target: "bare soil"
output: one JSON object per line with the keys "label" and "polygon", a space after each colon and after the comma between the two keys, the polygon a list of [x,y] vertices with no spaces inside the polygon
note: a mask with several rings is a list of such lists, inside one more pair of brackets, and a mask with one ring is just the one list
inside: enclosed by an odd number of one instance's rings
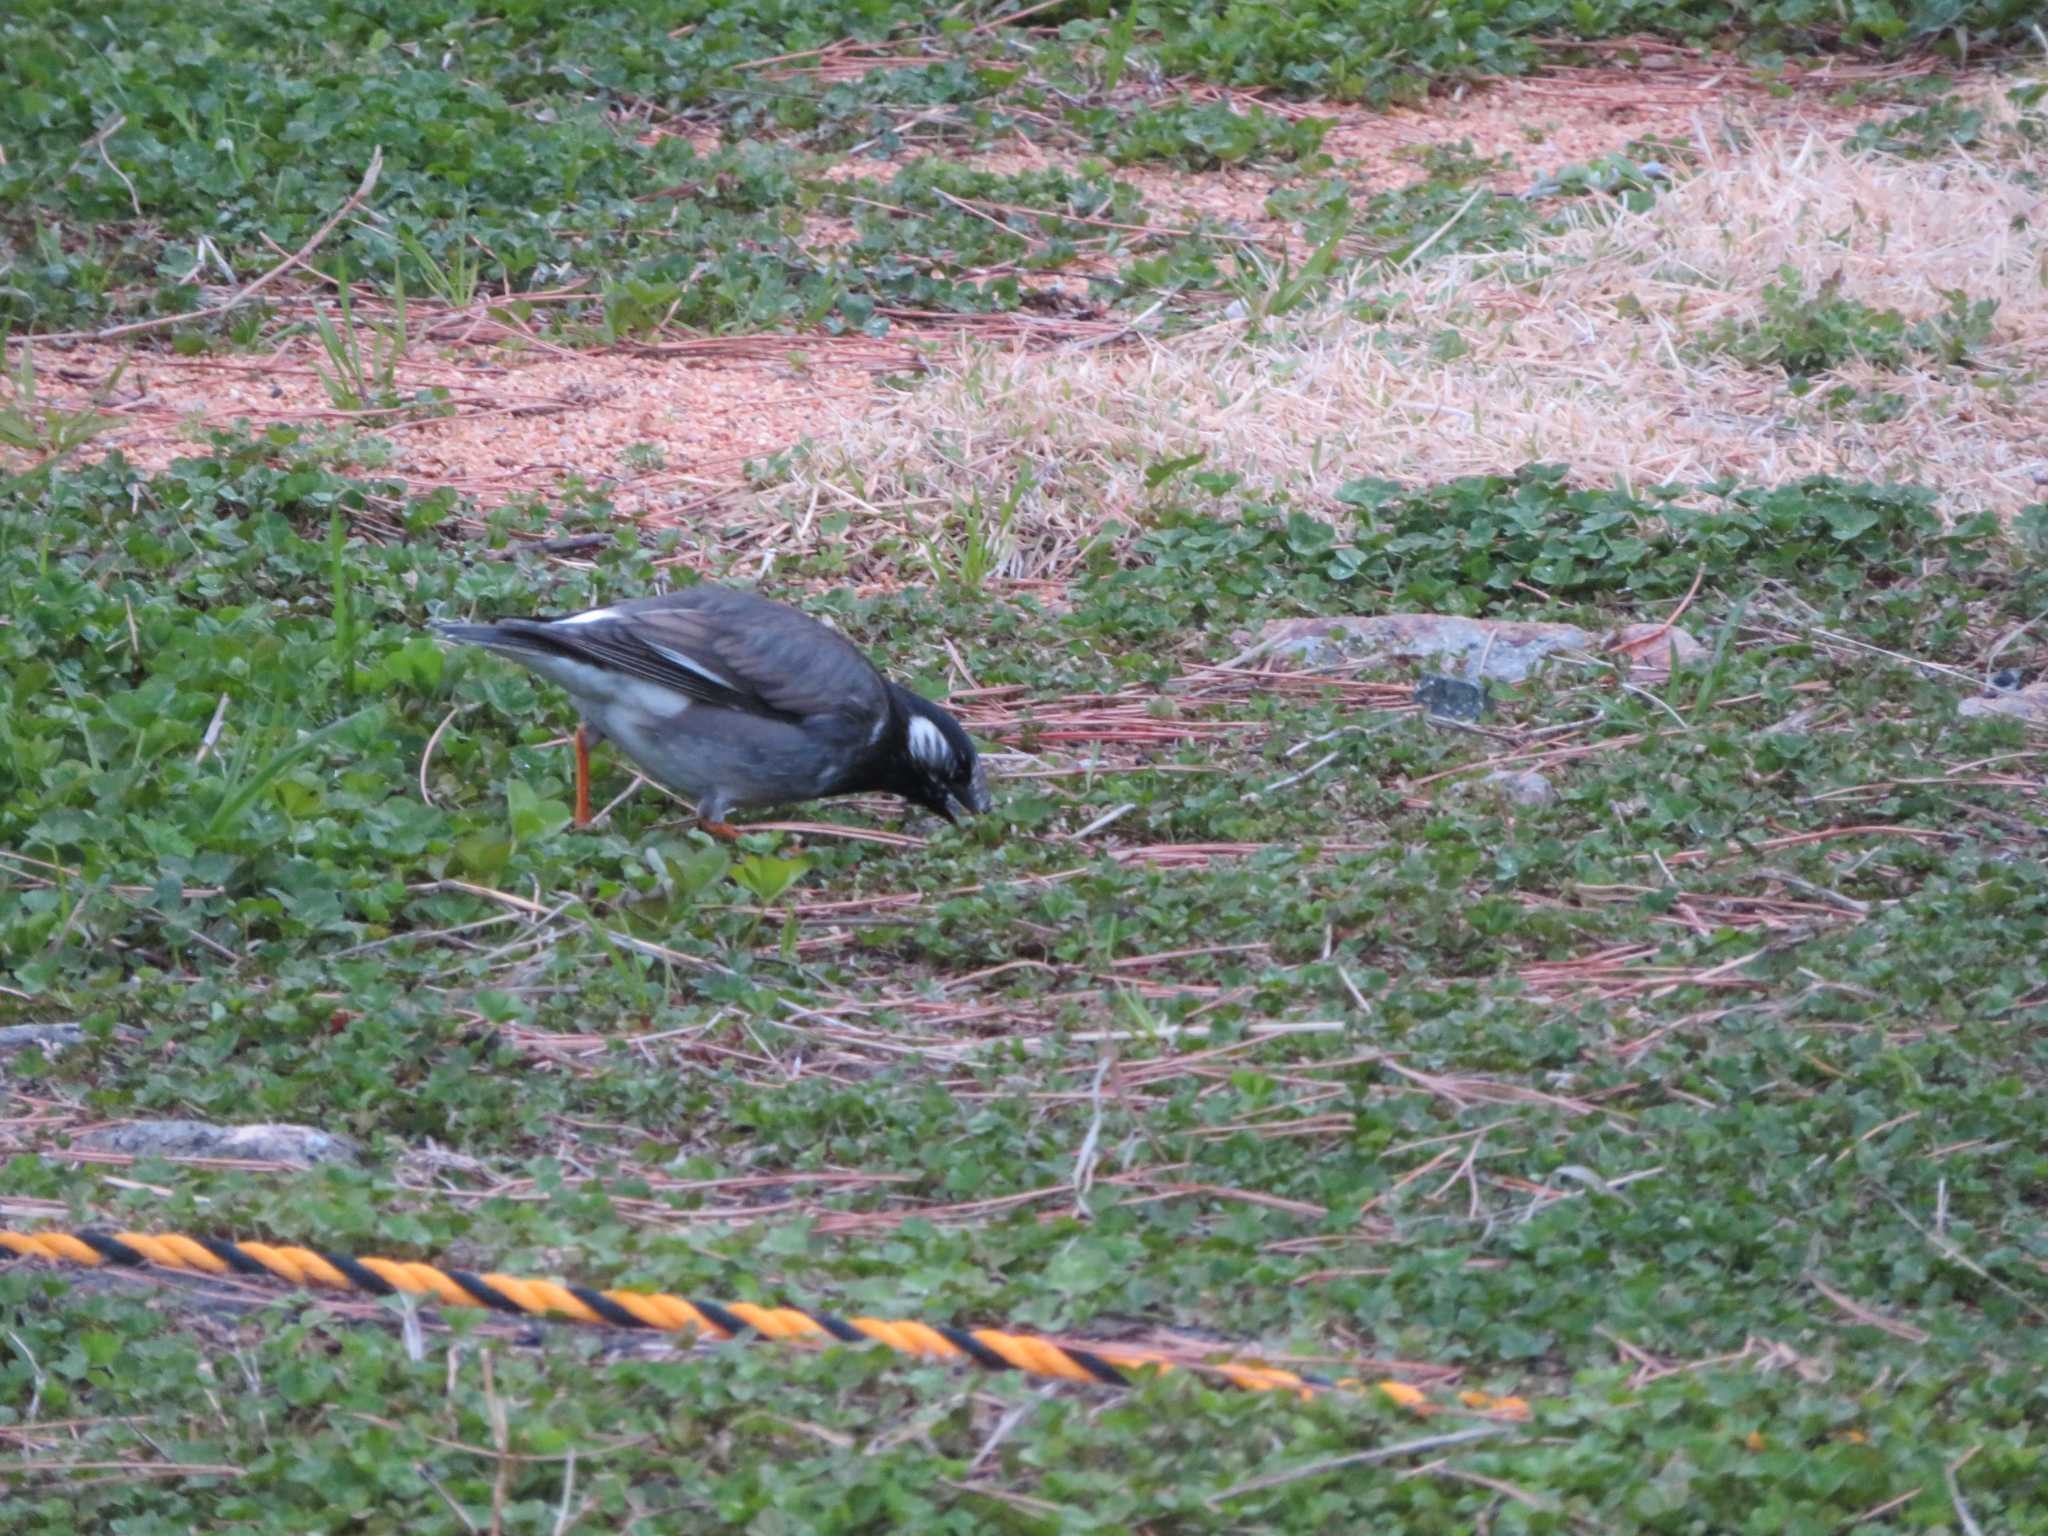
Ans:
{"label": "bare soil", "polygon": [[[805,442],[840,442],[902,394],[880,390],[880,375],[918,365],[956,373],[992,338],[1030,343],[1087,333],[1094,367],[1126,347],[1095,348],[1119,330],[1105,321],[1052,332],[1017,324],[916,324],[897,339],[798,337],[689,338],[652,346],[567,351],[481,306],[456,311],[415,302],[409,313],[408,348],[393,372],[400,397],[442,390],[437,414],[338,410],[320,376],[325,360],[316,338],[302,334],[263,354],[179,356],[153,343],[41,343],[35,356],[41,400],[75,410],[94,401],[120,420],[90,451],[120,451],[147,470],[199,449],[210,430],[281,423],[331,434],[337,455],[423,491],[446,485],[488,506],[580,485],[600,487],[623,514],[658,521],[685,518],[744,487],[744,465]],[[1586,162],[1653,134],[1705,147],[1734,123],[1782,142],[1808,135],[1835,142],[1879,109],[1842,105],[1840,91],[1868,72],[1840,65],[1771,89],[1743,68],[1646,43],[1632,46],[1633,67],[1561,71],[1541,79],[1503,81],[1388,113],[1313,103],[1268,103],[1269,110],[1335,118],[1324,147],[1363,195],[1425,179],[1421,153],[1431,148],[1513,160],[1500,186],[1519,191],[1566,165]],[[1142,191],[1153,226],[1205,216],[1279,253],[1291,238],[1265,201],[1292,173],[1285,167],[1193,173],[1146,165],[1118,172]],[[998,172],[1071,165],[1075,158],[1018,138],[970,159]],[[887,177],[893,164],[860,157],[830,173]],[[809,236],[824,246],[845,240],[848,231],[820,220]],[[1079,291],[1086,273],[1044,274],[1041,283]],[[374,303],[361,304],[356,318],[366,325],[380,318]],[[310,310],[318,296],[303,293],[283,307]],[[1136,354],[1114,369],[1153,367]]]}

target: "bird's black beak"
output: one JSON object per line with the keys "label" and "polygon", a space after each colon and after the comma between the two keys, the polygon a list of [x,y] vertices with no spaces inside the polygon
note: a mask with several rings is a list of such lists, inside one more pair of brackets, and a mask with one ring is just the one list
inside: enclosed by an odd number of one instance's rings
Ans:
{"label": "bird's black beak", "polygon": [[956,780],[950,783],[928,782],[925,788],[928,792],[919,802],[954,825],[959,825],[961,813],[981,815],[991,809],[992,800],[987,787],[985,768],[977,762],[966,783],[962,785]]}
{"label": "bird's black beak", "polygon": [[948,795],[949,803],[978,815],[987,813],[992,808],[992,797],[988,789],[985,764],[977,760],[963,795]]}

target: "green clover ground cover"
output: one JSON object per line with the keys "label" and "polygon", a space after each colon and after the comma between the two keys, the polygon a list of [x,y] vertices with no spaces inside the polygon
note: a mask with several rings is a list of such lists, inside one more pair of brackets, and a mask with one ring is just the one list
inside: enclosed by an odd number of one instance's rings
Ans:
{"label": "green clover ground cover", "polygon": [[[429,1316],[422,1360],[402,1327],[283,1304],[232,1317],[77,1275],[0,1270],[0,1515],[9,1530],[1702,1531],[2043,1530],[2048,1172],[2037,1134],[2048,1025],[2039,733],[1956,709],[2042,614],[2048,511],[1950,528],[1917,490],[1838,484],[1574,492],[1551,470],[1403,492],[1360,482],[1333,508],[1269,503],[1227,478],[1164,465],[1140,536],[1102,544],[1059,604],[991,582],[969,548],[932,588],[850,599],[829,543],[778,576],[908,678],[943,693],[954,643],[985,687],[1015,687],[998,815],[910,851],[757,832],[734,856],[644,792],[591,832],[568,830],[564,702],[517,671],[425,639],[429,614],[567,609],[674,579],[598,502],[491,514],[340,474],[286,430],[144,475],[117,461],[0,488],[0,989],[5,1023],[77,1025],[76,1045],[0,1056],[9,1147],[41,1147],[103,1117],[299,1120],[359,1138],[363,1165],[298,1173],[11,1158],[6,1221],[232,1234],[699,1294],[1111,1337],[1162,1326],[1251,1350],[1412,1362],[1534,1400],[1534,1420],[1486,1440],[1368,1466],[1332,1460],[1463,1426],[1370,1400],[1258,1400],[1180,1376],[1114,1395],[907,1365],[876,1350],[637,1351],[585,1332]],[[1119,166],[1282,165],[1276,210],[1343,264],[1514,242],[1554,213],[1475,185],[1493,167],[1444,155],[1415,190],[1362,196],[1320,162],[1318,124],[1119,88],[1159,72],[1370,101],[1550,57],[1538,38],[1647,32],[1769,49],[2002,45],[2030,18],[2018,2],[1686,5],[1067,5],[1011,27],[874,0],[845,4],[59,6],[28,0],[0,20],[0,324],[38,329],[184,312],[265,270],[329,216],[382,145],[378,195],[319,254],[328,273],[445,302],[583,283],[589,301],[531,312],[561,340],[611,342],[659,329],[884,328],[893,309],[987,313],[1043,302],[1023,278],[1088,257],[1101,306],[1298,303],[1303,275],[1258,294],[1221,229],[1153,237]],[[1668,616],[1697,585],[1684,621],[1706,650],[1666,679],[1567,662],[1497,694],[1482,735],[1429,724],[1344,686],[1170,691],[1269,617],[1398,609],[1611,623]],[[1836,356],[1969,347],[1973,313],[1938,335],[1792,288],[1726,347],[1787,373]],[[911,160],[849,184],[818,174],[848,150],[967,149],[1019,128],[1092,160],[1012,177]],[[1030,701],[1138,695],[1156,743],[1064,742]],[[1477,783],[1514,752],[1547,752],[1554,802],[1508,807]],[[859,74],[759,66],[852,38],[918,55]],[[1569,196],[1655,194],[1636,165],[1561,176]],[[536,532],[612,534],[583,565],[520,553]],[[273,327],[261,307],[175,344],[247,344]],[[1967,138],[1938,106],[1889,130],[1903,143]],[[802,232],[821,213],[850,223],[852,245],[821,252]],[[882,543],[868,557],[924,572],[934,551]]]}
{"label": "green clover ground cover", "polygon": [[[2048,514],[1947,527],[1922,492],[1832,483],[1658,493],[1571,490],[1550,470],[1404,492],[1360,482],[1328,519],[1249,500],[1227,477],[1163,471],[1145,531],[1047,609],[994,583],[853,599],[795,566],[778,592],[802,592],[902,675],[942,691],[949,638],[986,685],[1040,699],[1140,690],[1157,720],[1247,722],[1145,751],[1019,740],[1064,777],[1012,777],[993,816],[909,851],[812,838],[787,891],[780,834],[752,833],[736,864],[648,793],[588,833],[566,829],[565,703],[514,670],[423,639],[429,614],[559,609],[651,589],[661,552],[626,535],[584,567],[517,553],[532,532],[606,525],[603,507],[499,514],[487,543],[445,538],[458,507],[301,462],[282,433],[142,476],[117,460],[16,489],[0,506],[0,926],[10,1022],[79,1022],[80,1044],[7,1059],[10,1090],[66,1118],[294,1119],[360,1138],[363,1166],[266,1174],[147,1162],[122,1171],[15,1156],[5,1191],[34,1221],[239,1235],[698,1294],[1098,1335],[1164,1325],[1253,1349],[1420,1362],[1535,1402],[1532,1422],[1428,1458],[1316,1471],[1325,1459],[1463,1426],[1370,1401],[1254,1399],[1177,1376],[1120,1396],[905,1364],[878,1351],[745,1347],[653,1358],[574,1328],[504,1331],[449,1317],[410,1359],[403,1329],[277,1305],[232,1322],[165,1324],[160,1295],[17,1267],[0,1274],[1,1511],[10,1530],[928,1530],[1835,1531],[1881,1505],[1902,1528],[1957,1530],[1946,1466],[1982,1529],[2046,1531],[2041,1333],[2048,1297],[2038,1096],[2048,1073],[2048,905],[2037,734],[1956,713],[1997,639],[2048,608],[2041,543]],[[1234,651],[1233,629],[1278,615],[1410,609],[1609,622],[1667,616],[1698,580],[1685,620],[1706,650],[1667,679],[1623,688],[1605,664],[1560,665],[1498,694],[1481,736],[1366,707],[1336,684],[1203,698],[1159,686]],[[1545,764],[1558,799],[1520,808],[1459,784],[1517,746],[1589,749]],[[1543,969],[1621,951],[1620,989],[1577,988]],[[1245,854],[1169,865],[1129,850],[1198,843],[1256,844]],[[1128,803],[1110,841],[1065,836]],[[1076,1197],[1077,1151],[1093,1140],[1094,1185]],[[1268,1020],[1338,1026],[1262,1039]]]}

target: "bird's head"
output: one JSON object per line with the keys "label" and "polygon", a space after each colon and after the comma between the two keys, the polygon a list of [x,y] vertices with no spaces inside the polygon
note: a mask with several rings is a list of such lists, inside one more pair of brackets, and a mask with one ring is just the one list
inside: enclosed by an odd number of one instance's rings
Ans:
{"label": "bird's head", "polygon": [[985,769],[967,732],[948,711],[902,688],[891,685],[898,708],[898,728],[903,732],[897,746],[898,772],[897,793],[954,823],[958,811],[985,814],[992,806]]}

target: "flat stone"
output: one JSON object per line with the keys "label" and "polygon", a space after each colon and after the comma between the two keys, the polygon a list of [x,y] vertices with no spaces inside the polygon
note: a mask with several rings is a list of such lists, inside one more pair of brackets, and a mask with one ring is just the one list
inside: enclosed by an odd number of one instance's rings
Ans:
{"label": "flat stone", "polygon": [[0,1027],[0,1056],[9,1055],[31,1047],[40,1047],[49,1055],[62,1049],[82,1042],[86,1038],[83,1026],[76,1023],[46,1023]]}
{"label": "flat stone", "polygon": [[1278,620],[1262,626],[1259,651],[1292,658],[1314,667],[1349,662],[1439,659],[1450,674],[1469,680],[1523,681],[1544,658],[1563,650],[1593,650],[1596,638],[1580,626],[1561,623],[1475,619],[1456,616],[1413,613]]}
{"label": "flat stone", "polygon": [[1526,807],[1539,807],[1555,803],[1558,791],[1546,776],[1533,770],[1500,769],[1490,773],[1481,782],[1508,803]]}
{"label": "flat stone", "polygon": [[1972,718],[1995,717],[2009,717],[2040,725],[2048,725],[2048,680],[2030,684],[2013,691],[1963,700],[1958,707],[1959,714]]}
{"label": "flat stone", "polygon": [[74,1142],[79,1148],[137,1156],[204,1157],[292,1163],[310,1166],[325,1163],[360,1163],[363,1154],[359,1145],[347,1137],[293,1124],[263,1124],[219,1126],[197,1120],[133,1121],[85,1133]]}
{"label": "flat stone", "polygon": [[1763,736],[1783,736],[1791,738],[1803,738],[1810,735],[1813,723],[1823,713],[1824,705],[1812,705],[1800,709],[1763,729]]}

